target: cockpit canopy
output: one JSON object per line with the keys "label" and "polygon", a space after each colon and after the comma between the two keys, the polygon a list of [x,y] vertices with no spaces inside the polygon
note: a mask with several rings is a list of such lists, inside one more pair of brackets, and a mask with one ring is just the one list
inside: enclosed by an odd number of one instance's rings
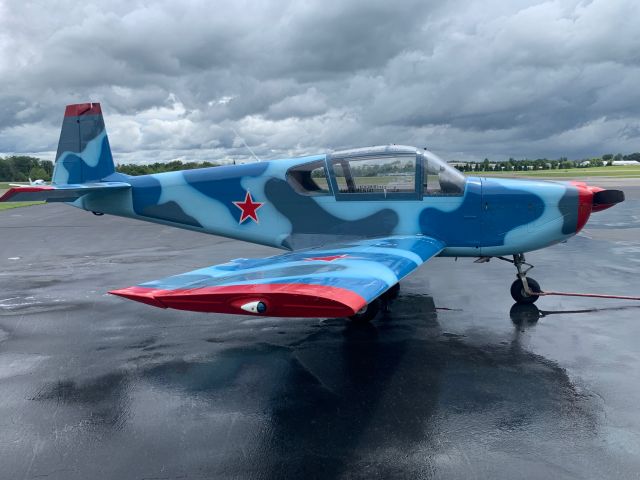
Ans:
{"label": "cockpit canopy", "polygon": [[332,190],[337,199],[362,199],[369,198],[418,199],[425,195],[463,195],[465,185],[465,176],[460,172],[431,152],[419,150],[413,147],[391,145],[338,151],[327,155],[327,162],[319,161],[297,166],[288,171],[288,182],[300,193],[308,195],[330,195]]}
{"label": "cockpit canopy", "polygon": [[424,177],[425,194],[439,195],[462,195],[464,192],[466,177],[458,170],[430,151],[424,150],[418,154],[423,157]]}

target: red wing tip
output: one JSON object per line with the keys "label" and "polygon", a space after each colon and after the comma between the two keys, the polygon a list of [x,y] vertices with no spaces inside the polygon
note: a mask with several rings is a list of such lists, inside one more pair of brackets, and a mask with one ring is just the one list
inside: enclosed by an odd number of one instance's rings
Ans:
{"label": "red wing tip", "polygon": [[7,191],[1,196],[0,197],[0,202],[4,202],[9,201],[10,198],[15,195],[15,189],[11,189]]}
{"label": "red wing tip", "polygon": [[65,117],[87,115],[97,115],[102,113],[100,103],[83,103],[77,104],[67,105],[65,111]]}
{"label": "red wing tip", "polygon": [[0,202],[10,201],[8,200],[17,194],[24,193],[28,193],[44,191],[49,190],[53,190],[54,187],[44,185],[42,186],[34,186],[14,187],[6,191],[0,198]]}
{"label": "red wing tip", "polygon": [[160,308],[168,308],[153,295],[161,291],[161,290],[150,289],[141,287],[129,287],[124,289],[112,290],[107,293],[118,296]]}

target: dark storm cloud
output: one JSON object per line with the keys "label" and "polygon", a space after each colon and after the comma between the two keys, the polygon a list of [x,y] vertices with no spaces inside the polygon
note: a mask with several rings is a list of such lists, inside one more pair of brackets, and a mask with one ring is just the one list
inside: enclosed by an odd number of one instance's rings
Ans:
{"label": "dark storm cloud", "polygon": [[362,69],[382,68],[394,57],[421,39],[420,28],[434,8],[430,5],[436,3],[423,0],[407,0],[398,5],[391,2],[378,0],[364,3],[358,2],[333,2],[319,3],[311,7],[301,2],[295,12],[299,15],[299,19],[293,18],[290,23],[291,29],[285,44],[284,55],[276,61],[280,66],[281,73],[294,75],[298,77],[309,79],[340,74],[350,74]]}
{"label": "dark storm cloud", "polygon": [[60,119],[66,102],[102,101],[113,148],[119,161],[149,161],[179,159],[208,160],[250,158],[245,142],[261,157],[270,158],[322,151],[329,148],[386,143],[425,145],[451,158],[527,156],[579,156],[640,149],[640,31],[637,27],[640,5],[632,0],[487,1],[323,2],[136,2],[115,0],[94,4],[6,1],[0,5],[0,152],[32,152],[51,157],[56,145]]}

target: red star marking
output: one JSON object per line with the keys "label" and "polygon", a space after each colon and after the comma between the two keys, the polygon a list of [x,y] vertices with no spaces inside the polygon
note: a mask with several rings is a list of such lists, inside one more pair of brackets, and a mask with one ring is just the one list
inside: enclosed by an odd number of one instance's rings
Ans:
{"label": "red star marking", "polygon": [[257,214],[257,210],[265,204],[262,202],[254,202],[251,195],[247,190],[244,201],[235,201],[233,202],[242,212],[239,222],[241,225],[246,219],[250,218],[257,223],[260,223]]}
{"label": "red star marking", "polygon": [[348,257],[348,255],[347,254],[343,254],[341,255],[337,255],[321,257],[316,257],[306,258],[303,260],[310,261],[323,261],[328,262],[335,261],[335,260]]}

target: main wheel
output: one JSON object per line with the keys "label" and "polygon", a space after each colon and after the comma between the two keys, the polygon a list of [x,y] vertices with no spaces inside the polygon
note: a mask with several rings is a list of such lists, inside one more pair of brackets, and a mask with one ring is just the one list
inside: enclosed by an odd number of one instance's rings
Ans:
{"label": "main wheel", "polygon": [[[523,304],[531,304],[537,301],[539,297],[538,295],[530,295],[525,292],[524,287],[521,280],[519,278],[513,282],[510,290],[512,298],[518,303]],[[527,277],[527,282],[530,289],[534,292],[542,292],[540,286],[536,280]]]}
{"label": "main wheel", "polygon": [[374,300],[370,303],[366,305],[354,315],[348,318],[352,321],[359,323],[365,323],[369,322],[375,318],[381,309],[381,301],[379,298]]}
{"label": "main wheel", "polygon": [[396,283],[383,294],[386,299],[389,300],[395,300],[399,296],[400,288],[400,283]]}

